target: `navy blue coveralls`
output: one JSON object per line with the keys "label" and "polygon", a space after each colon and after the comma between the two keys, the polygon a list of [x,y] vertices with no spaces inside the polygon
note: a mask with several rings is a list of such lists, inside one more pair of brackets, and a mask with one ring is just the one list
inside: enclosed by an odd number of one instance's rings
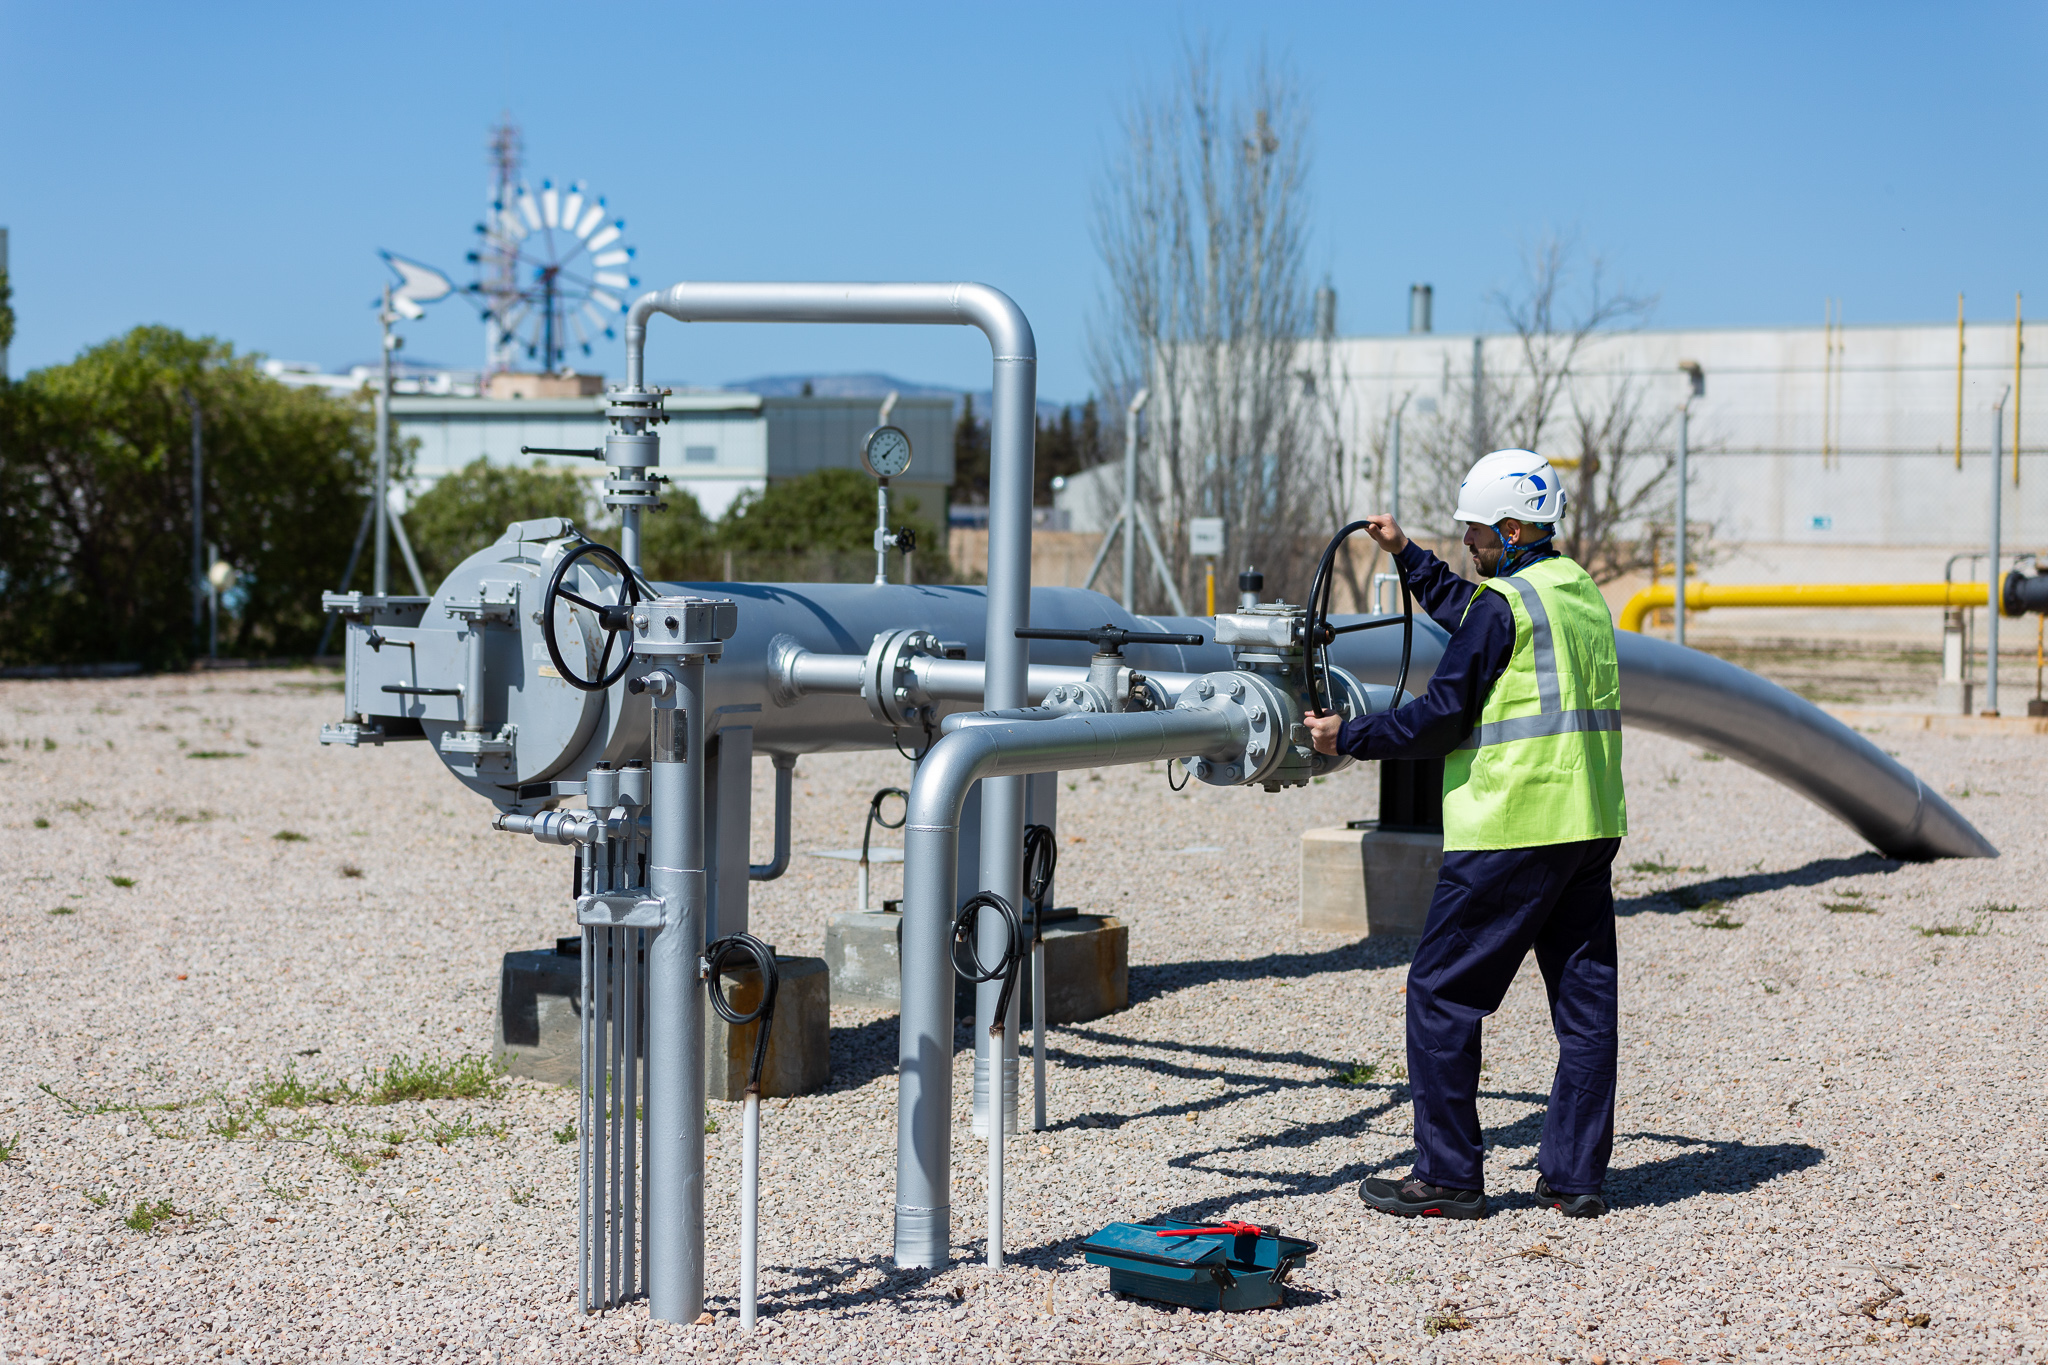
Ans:
{"label": "navy blue coveralls", "polygon": [[[1476,1108],[1483,1018],[1496,1011],[1532,946],[1547,988],[1560,1057],[1544,1122],[1537,1168],[1553,1189],[1566,1195],[1600,1191],[1612,1151],[1617,1059],[1617,957],[1611,869],[1620,840],[1600,839],[1514,849],[1447,851],[1407,986],[1407,1050],[1417,1152],[1414,1177],[1453,1190],[1484,1190],[1483,1139]],[[1424,695],[1396,710],[1351,719],[1341,729],[1337,748],[1358,759],[1420,759],[1446,756],[1472,733],[1491,687],[1513,658],[1513,613],[1502,598],[1457,576],[1442,560],[1411,541],[1395,559],[1421,607],[1452,635]]]}

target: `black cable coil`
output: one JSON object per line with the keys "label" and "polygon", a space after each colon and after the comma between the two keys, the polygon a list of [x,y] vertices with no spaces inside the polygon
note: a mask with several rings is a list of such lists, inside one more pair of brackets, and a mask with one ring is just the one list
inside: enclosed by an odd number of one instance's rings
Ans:
{"label": "black cable coil", "polygon": [[[1002,985],[990,1032],[998,1037],[1004,1029],[1019,970],[1028,948],[1022,924],[1014,908],[1003,897],[991,892],[981,892],[968,899],[956,914],[953,933],[952,960],[955,971],[965,981],[977,985],[1000,980]],[[983,909],[992,909],[1001,915],[1008,931],[1007,944],[994,968],[982,964],[976,946],[979,915]],[[961,953],[964,945],[967,957],[963,964]]]}
{"label": "black cable coil", "polygon": [[1052,829],[1044,824],[1033,824],[1026,828],[1022,853],[1022,867],[1025,897],[1032,907],[1033,943],[1043,942],[1043,918],[1058,859],[1056,838]]}
{"label": "black cable coil", "polygon": [[[773,948],[751,934],[739,933],[716,940],[705,950],[706,985],[713,1008],[730,1026],[741,1027],[759,1021],[746,1092],[758,1095],[760,1078],[764,1067],[779,983],[779,978]],[[751,958],[762,978],[763,988],[760,999],[750,1011],[741,1012],[734,1007],[719,983],[729,961],[735,955]]]}

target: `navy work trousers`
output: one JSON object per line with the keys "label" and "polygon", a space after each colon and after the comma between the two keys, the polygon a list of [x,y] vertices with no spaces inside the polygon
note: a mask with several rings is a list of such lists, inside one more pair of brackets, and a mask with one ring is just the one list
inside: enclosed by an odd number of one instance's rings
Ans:
{"label": "navy work trousers", "polygon": [[1484,1190],[1483,1139],[1475,1105],[1481,1062],[1481,1020],[1497,1010],[1527,953],[1533,946],[1547,989],[1560,1056],[1545,1119],[1537,1168],[1552,1188],[1567,1195],[1600,1191],[1612,1151],[1617,1062],[1617,954],[1611,871],[1620,840],[1602,839],[1507,850],[1447,852],[1407,983],[1407,1047],[1417,1152],[1415,1176],[1432,1184],[1459,1190]]}

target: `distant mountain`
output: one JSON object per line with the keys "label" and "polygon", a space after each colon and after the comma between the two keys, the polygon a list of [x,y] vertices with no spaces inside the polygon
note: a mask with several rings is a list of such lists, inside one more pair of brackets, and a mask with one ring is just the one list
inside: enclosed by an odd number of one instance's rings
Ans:
{"label": "distant mountain", "polygon": [[[879,403],[892,389],[904,397],[941,397],[953,399],[957,411],[959,400],[969,392],[958,388],[920,384],[884,374],[864,373],[767,376],[724,384],[723,388],[776,397],[802,396],[806,382],[811,385],[813,395],[819,397],[872,399]],[[986,420],[993,397],[989,390],[972,391],[977,416]],[[1064,405],[1041,396],[1037,405],[1041,418],[1056,418]]]}
{"label": "distant mountain", "polygon": [[768,376],[734,382],[723,386],[730,389],[777,397],[800,396],[808,382],[815,396],[842,398],[872,398],[879,401],[893,390],[905,397],[947,397],[957,400],[964,391],[950,387],[923,385],[878,373]]}

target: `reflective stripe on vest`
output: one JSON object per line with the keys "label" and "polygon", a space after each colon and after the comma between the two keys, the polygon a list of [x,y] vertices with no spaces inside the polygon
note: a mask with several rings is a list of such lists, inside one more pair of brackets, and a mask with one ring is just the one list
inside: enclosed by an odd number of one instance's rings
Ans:
{"label": "reflective stripe on vest", "polygon": [[1501,594],[1514,619],[1516,649],[1489,693],[1473,732],[1445,760],[1444,810],[1446,850],[1502,849],[1620,836],[1627,830],[1620,767],[1621,745],[1617,663],[1610,613],[1591,579],[1577,563],[1554,556],[1479,588]]}

